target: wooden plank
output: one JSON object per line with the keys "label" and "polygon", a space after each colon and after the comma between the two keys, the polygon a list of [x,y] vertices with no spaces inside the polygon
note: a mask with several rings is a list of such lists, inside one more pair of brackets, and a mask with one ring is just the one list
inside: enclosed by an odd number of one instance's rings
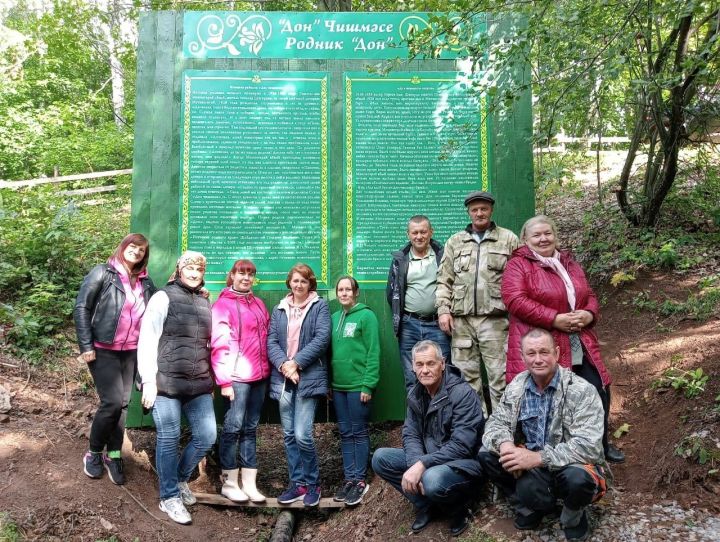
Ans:
{"label": "wooden plank", "polygon": [[[496,199],[494,218],[499,225],[511,229],[517,233],[525,220],[534,214],[533,158],[531,141],[532,133],[531,98],[528,88],[514,104],[509,114],[500,116],[493,114],[491,129],[494,136],[494,144],[492,156],[493,172],[491,176],[491,189]],[[495,33],[489,37],[491,41],[514,35],[518,27],[527,23],[524,19],[513,15],[495,16],[493,24],[487,24]],[[519,62],[520,67],[495,75],[501,90],[514,81],[521,82],[529,77],[529,70]]]}
{"label": "wooden plank", "polygon": [[[182,174],[181,155],[184,121],[181,117],[182,103],[183,72],[186,68],[185,61],[181,60],[183,43],[184,17],[183,12],[175,12],[175,35],[172,54],[174,62],[172,93],[172,108],[170,117],[171,129],[171,152],[169,166],[169,182],[165,193],[168,201],[167,206],[168,210],[165,214],[168,247],[179,247],[179,237],[180,209],[179,205],[182,182]],[[170,257],[169,268],[174,266],[178,254]]]}
{"label": "wooden plank", "polygon": [[[282,504],[278,503],[276,498],[268,498],[264,503],[256,503],[250,502],[240,503],[232,501],[219,494],[193,492],[196,498],[198,503],[215,506],[221,506],[245,508],[269,508],[292,509],[304,509],[306,508],[301,501],[297,501],[290,504]],[[312,508],[336,509],[345,508],[345,502],[337,502],[330,498],[321,498],[319,506]]]}
{"label": "wooden plank", "polygon": [[124,175],[131,175],[134,169],[124,169],[122,170],[115,170],[99,172],[52,177],[13,181],[8,181],[0,180],[0,188],[7,188],[14,189],[22,187],[28,187],[47,184],[71,181],[103,178]]}
{"label": "wooden plank", "polygon": [[[154,76],[156,59],[156,34],[157,12],[140,12],[139,35],[137,58],[136,97],[136,108],[133,157],[133,172],[130,231],[141,233],[150,238],[150,219],[151,197],[153,122],[152,124]],[[126,420],[126,427],[153,426],[152,415],[143,413],[141,402],[141,394],[133,387]],[[158,247],[151,254],[151,263],[164,247]]]}
{"label": "wooden plank", "polygon": [[136,96],[136,108],[133,157],[133,173],[131,215],[130,229],[134,232],[141,233],[149,237],[150,211],[150,182],[152,174],[152,136],[153,86],[155,65],[157,13],[152,12],[141,12],[139,24],[139,37],[137,57]]}
{"label": "wooden plank", "polygon": [[103,186],[83,189],[72,190],[68,190],[60,191],[60,195],[67,196],[85,195],[92,194],[103,193],[115,191],[118,187],[115,185],[111,185],[107,186]]}
{"label": "wooden plank", "polygon": [[152,173],[150,183],[150,243],[161,250],[154,251],[149,263],[149,272],[156,284],[163,285],[172,271],[178,255],[178,248],[176,244],[177,232],[171,232],[173,219],[179,212],[178,199],[173,199],[173,194],[177,194],[171,185],[174,171],[179,169],[180,164],[171,162],[174,123],[173,115],[174,81],[176,58],[176,12],[165,11],[157,13],[156,40],[156,58],[153,87],[152,131]]}

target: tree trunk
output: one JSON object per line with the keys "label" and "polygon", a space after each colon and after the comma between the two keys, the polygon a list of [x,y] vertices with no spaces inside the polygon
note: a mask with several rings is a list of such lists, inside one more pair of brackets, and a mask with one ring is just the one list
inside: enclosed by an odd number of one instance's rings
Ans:
{"label": "tree trunk", "polygon": [[352,11],[352,0],[319,0],[317,6],[317,11]]}
{"label": "tree trunk", "polygon": [[105,8],[107,15],[107,22],[100,20],[99,25],[105,38],[105,42],[108,52],[110,74],[112,95],[111,100],[115,123],[118,128],[122,128],[127,125],[122,115],[122,111],[125,105],[124,80],[124,75],[122,65],[117,55],[117,47],[114,32],[120,29],[122,17],[116,1],[112,0],[105,3],[99,3],[99,5]]}
{"label": "tree trunk", "polygon": [[636,211],[632,208],[627,196],[627,191],[630,175],[641,143],[647,133],[646,124],[644,118],[644,108],[640,106],[636,115],[636,120],[629,148],[619,180],[619,185],[615,192],[617,201],[621,211],[630,223],[636,226],[638,225],[638,216]]}

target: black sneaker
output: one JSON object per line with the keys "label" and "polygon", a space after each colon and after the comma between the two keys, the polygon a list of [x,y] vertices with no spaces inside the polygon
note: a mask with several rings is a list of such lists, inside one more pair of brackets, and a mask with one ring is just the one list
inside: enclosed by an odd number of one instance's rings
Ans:
{"label": "black sneaker", "polygon": [[350,480],[346,480],[340,488],[339,488],[332,499],[336,502],[344,502],[348,494],[354,483]]}
{"label": "black sneaker", "polygon": [[585,540],[589,537],[590,529],[588,520],[587,511],[585,510],[582,515],[578,524],[573,527],[563,527],[563,531],[568,542],[580,542]]}
{"label": "black sneaker", "polygon": [[89,477],[95,479],[101,478],[104,472],[103,457],[103,453],[94,453],[89,451],[83,456],[84,473]]}
{"label": "black sneaker", "polygon": [[119,485],[124,485],[125,483],[124,466],[122,458],[110,458],[106,456],[103,459],[105,468],[107,471],[110,479],[114,484]]}
{"label": "black sneaker", "polygon": [[369,489],[369,485],[362,481],[358,481],[353,484],[349,490],[345,499],[345,504],[348,506],[353,506],[358,504],[362,501],[363,497]]}

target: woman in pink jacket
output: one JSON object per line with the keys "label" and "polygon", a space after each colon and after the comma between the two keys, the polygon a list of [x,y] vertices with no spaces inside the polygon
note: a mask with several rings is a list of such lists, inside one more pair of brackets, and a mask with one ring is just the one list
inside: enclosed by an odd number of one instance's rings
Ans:
{"label": "woman in pink jacket", "polygon": [[[221,493],[229,499],[238,502],[262,502],[266,499],[257,489],[256,432],[265,396],[270,369],[267,353],[267,339],[269,316],[265,304],[253,294],[252,287],[256,273],[256,267],[250,260],[237,260],[228,275],[227,285],[212,308],[212,321],[211,360],[215,379],[228,406],[220,439],[220,459],[223,483]],[[238,479],[240,473],[241,486]]]}
{"label": "woman in pink jacket", "polygon": [[146,306],[156,289],[147,272],[150,250],[148,240],[140,233],[131,233],[123,239],[107,262],[96,266],[85,276],[79,291],[74,309],[74,316],[80,352],[79,359],[85,362],[92,376],[100,402],[91,426],[89,450],[83,457],[83,471],[89,478],[100,478],[106,469],[112,482],[119,485],[125,484],[124,464],[121,455],[127,411],[136,367],[139,330]]}
{"label": "woman in pink jacket", "polygon": [[507,383],[526,368],[521,353],[521,338],[532,328],[539,327],[549,330],[560,348],[559,364],[591,383],[598,391],[605,411],[604,422],[605,429],[603,444],[607,461],[621,462],[625,459],[623,453],[608,442],[608,420],[610,404],[610,389],[611,377],[601,358],[597,336],[593,328],[599,318],[599,306],[597,298],[590,286],[581,267],[574,259],[569,251],[558,251],[555,222],[541,214],[528,220],[523,226],[519,240],[526,244],[515,250],[507,264],[502,279],[502,298],[510,315],[506,375]]}

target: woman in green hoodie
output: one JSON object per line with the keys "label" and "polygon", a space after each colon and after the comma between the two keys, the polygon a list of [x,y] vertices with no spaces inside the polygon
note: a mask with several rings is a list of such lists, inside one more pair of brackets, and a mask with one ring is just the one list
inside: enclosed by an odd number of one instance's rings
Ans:
{"label": "woman in green hoodie", "polygon": [[350,506],[359,504],[368,489],[365,479],[369,456],[369,440],[368,425],[371,399],[379,379],[379,358],[380,350],[377,318],[370,308],[358,302],[359,284],[352,276],[342,276],[336,284],[336,297],[343,308],[332,315],[332,378],[333,400],[340,433],[345,481],[334,497],[334,501],[343,502]]}

